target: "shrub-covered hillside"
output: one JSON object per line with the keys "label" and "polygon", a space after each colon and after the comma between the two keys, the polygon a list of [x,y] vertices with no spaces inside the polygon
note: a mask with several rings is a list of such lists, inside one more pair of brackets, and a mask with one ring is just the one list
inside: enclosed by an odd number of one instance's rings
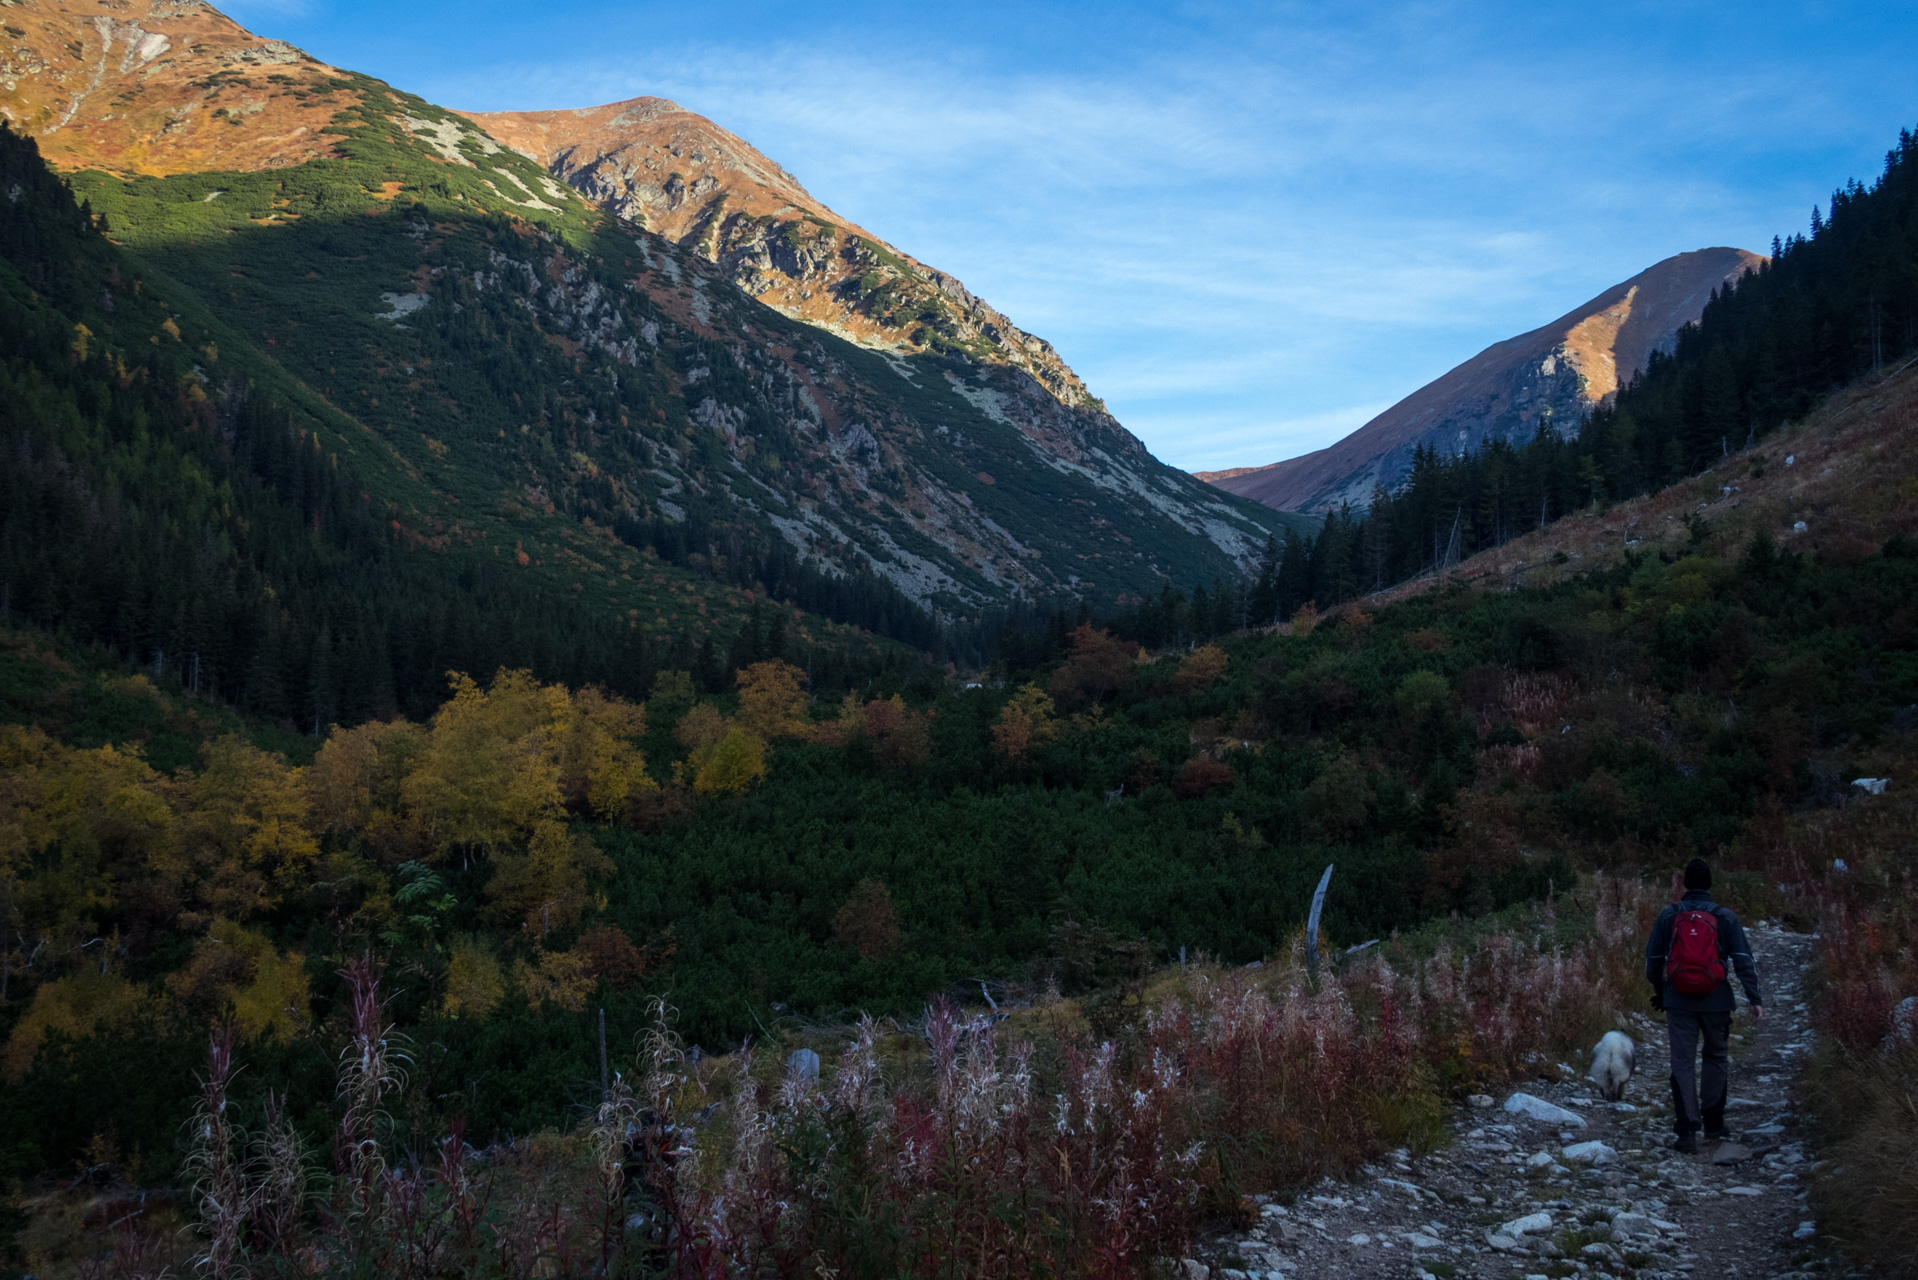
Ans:
{"label": "shrub-covered hillside", "polygon": [[[388,957],[393,1009],[422,1056],[403,1106],[425,1124],[464,1114],[475,1137],[559,1122],[596,1069],[595,1009],[622,1039],[636,1031],[652,993],[670,994],[687,1037],[718,1049],[784,1018],[911,1011],[931,992],[998,983],[1111,993],[1182,946],[1245,962],[1287,946],[1324,864],[1338,865],[1326,918],[1329,941],[1347,946],[1456,911],[1476,913],[1572,883],[1574,867],[1630,867],[1737,849],[1754,817],[1832,802],[1872,743],[1905,729],[1918,689],[1909,602],[1918,596],[1918,549],[1902,538],[1857,563],[1801,559],[1755,539],[1739,558],[1647,558],[1545,591],[1490,594],[1464,589],[1156,657],[1087,624],[1068,636],[1060,657],[984,689],[930,679],[814,701],[800,671],[774,659],[746,669],[728,697],[700,698],[684,674],[662,674],[643,704],[508,673],[459,683],[431,718],[335,729],[304,766],[210,723],[194,767],[161,773],[131,743],[63,743],[58,716],[4,730],[10,925],[7,1069],[21,1091],[8,1141],[21,1170],[70,1167],[94,1142],[164,1169],[202,1027],[225,1012],[237,1016],[262,1088],[325,1072],[338,1031],[340,966],[367,948]],[[136,1059],[141,1083],[110,1117],[83,1112],[78,1099],[122,1086]]]}

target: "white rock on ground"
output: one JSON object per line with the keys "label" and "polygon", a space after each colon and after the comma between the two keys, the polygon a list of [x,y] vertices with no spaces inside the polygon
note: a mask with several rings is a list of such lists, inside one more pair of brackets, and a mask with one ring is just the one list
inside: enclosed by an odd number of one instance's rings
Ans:
{"label": "white rock on ground", "polygon": [[1510,1237],[1516,1237],[1549,1231],[1554,1223],[1550,1214],[1542,1211],[1518,1218],[1506,1223],[1498,1229],[1498,1234]]}
{"label": "white rock on ground", "polygon": [[1617,1153],[1612,1147],[1600,1140],[1590,1140],[1563,1147],[1562,1154],[1565,1159],[1577,1163],[1596,1165],[1606,1163],[1615,1158]]}
{"label": "white rock on ground", "polygon": [[1503,1109],[1509,1113],[1523,1115],[1550,1124],[1571,1128],[1582,1128],[1586,1126],[1586,1120],[1574,1112],[1528,1093],[1520,1092],[1508,1097]]}

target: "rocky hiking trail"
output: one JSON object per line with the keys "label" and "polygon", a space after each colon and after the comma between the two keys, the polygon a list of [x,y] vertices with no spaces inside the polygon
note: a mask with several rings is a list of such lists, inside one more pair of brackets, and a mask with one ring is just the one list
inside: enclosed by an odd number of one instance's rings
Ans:
{"label": "rocky hiking trail", "polygon": [[1809,1159],[1790,1093],[1812,1043],[1802,986],[1814,939],[1769,924],[1749,927],[1768,1008],[1757,1024],[1741,1012],[1734,1024],[1728,1126],[1731,1142],[1702,1144],[1697,1156],[1673,1152],[1666,1040],[1662,1021],[1641,1013],[1629,1017],[1638,1066],[1621,1104],[1606,1103],[1586,1078],[1583,1064],[1560,1064],[1563,1081],[1475,1099],[1451,1117],[1452,1142],[1425,1156],[1396,1152],[1345,1181],[1326,1179],[1287,1202],[1257,1196],[1258,1227],[1211,1238],[1174,1269],[1180,1280],[1305,1280],[1318,1277],[1509,1278],[1613,1275],[1652,1280],[1770,1277],[1834,1267],[1817,1240],[1807,1207]]}

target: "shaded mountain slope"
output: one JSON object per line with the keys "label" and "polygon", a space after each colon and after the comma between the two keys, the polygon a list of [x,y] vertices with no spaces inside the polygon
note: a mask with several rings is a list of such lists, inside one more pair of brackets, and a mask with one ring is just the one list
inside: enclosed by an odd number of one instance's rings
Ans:
{"label": "shaded mountain slope", "polygon": [[1543,426],[1561,433],[1574,430],[1586,413],[1612,396],[1634,371],[1644,368],[1653,350],[1669,350],[1678,330],[1701,314],[1713,291],[1763,261],[1757,254],[1723,247],[1703,249],[1666,259],[1545,326],[1496,344],[1413,393],[1330,447],[1275,464],[1202,473],[1198,476],[1229,492],[1288,510],[1325,512],[1345,502],[1364,506],[1378,483],[1391,489],[1410,472],[1415,449],[1422,445],[1448,455],[1477,448],[1489,440],[1527,441]]}
{"label": "shaded mountain slope", "polygon": [[[876,353],[780,314],[735,287],[724,265],[605,213],[467,120],[369,78],[342,73],[301,92],[327,101],[319,156],[294,165],[249,139],[268,126],[270,109],[234,114],[204,172],[130,173],[123,157],[156,142],[150,118],[125,115],[63,143],[58,160],[155,283],[226,331],[223,353],[252,360],[349,425],[335,432],[375,496],[411,507],[420,528],[509,558],[565,559],[567,587],[633,614],[636,623],[727,635],[750,593],[764,592],[867,626],[920,609],[953,619],[1026,599],[1110,599],[1242,570],[1284,520],[1161,465],[1109,417],[1074,410],[1024,370],[930,347]],[[227,23],[186,45],[166,71],[240,103],[279,87],[280,70],[239,59],[258,39]],[[77,39],[106,20],[166,35],[170,21],[214,22],[205,6],[131,4],[16,5],[12,22],[65,23]],[[649,547],[673,565],[664,579],[619,557]]]}

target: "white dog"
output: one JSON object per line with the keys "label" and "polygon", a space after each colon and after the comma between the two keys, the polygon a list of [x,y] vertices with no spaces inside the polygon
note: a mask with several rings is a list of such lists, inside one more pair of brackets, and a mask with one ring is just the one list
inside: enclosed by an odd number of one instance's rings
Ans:
{"label": "white dog", "polygon": [[1610,1031],[1603,1036],[1593,1050],[1590,1077],[1606,1100],[1616,1102],[1622,1100],[1626,1084],[1634,1072],[1635,1060],[1635,1044],[1627,1035],[1618,1031]]}

